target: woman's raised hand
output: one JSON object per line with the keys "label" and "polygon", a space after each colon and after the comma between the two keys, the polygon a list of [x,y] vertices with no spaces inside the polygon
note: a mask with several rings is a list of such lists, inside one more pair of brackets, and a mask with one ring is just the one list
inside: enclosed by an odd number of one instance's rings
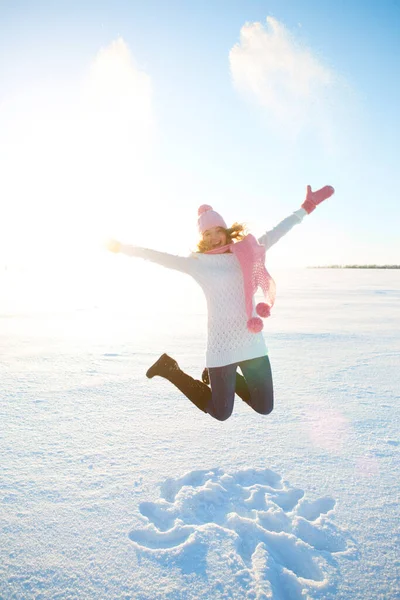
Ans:
{"label": "woman's raised hand", "polygon": [[106,246],[109,251],[115,253],[119,253],[121,248],[121,243],[118,241],[114,239],[110,239],[106,242]]}
{"label": "woman's raised hand", "polygon": [[331,186],[325,186],[317,191],[313,192],[310,185],[308,185],[307,188],[306,198],[302,206],[307,212],[309,215],[314,209],[315,211],[316,206],[334,194],[335,189]]}

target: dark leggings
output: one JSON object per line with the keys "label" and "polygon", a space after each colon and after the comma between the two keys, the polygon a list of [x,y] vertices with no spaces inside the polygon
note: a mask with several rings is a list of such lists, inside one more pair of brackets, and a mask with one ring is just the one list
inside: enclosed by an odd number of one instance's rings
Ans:
{"label": "dark leggings", "polygon": [[[211,398],[207,401],[206,412],[216,419],[222,421],[228,419],[232,414],[235,392],[252,408],[257,412],[264,415],[269,414],[273,408],[273,386],[270,362],[268,356],[248,360],[221,367],[208,368],[211,390]],[[242,372],[243,376],[237,373],[238,366]]]}

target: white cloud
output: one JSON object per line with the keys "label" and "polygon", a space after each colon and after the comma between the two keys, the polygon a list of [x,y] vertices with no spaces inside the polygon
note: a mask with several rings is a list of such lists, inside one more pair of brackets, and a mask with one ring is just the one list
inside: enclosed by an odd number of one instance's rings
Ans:
{"label": "white cloud", "polygon": [[98,52],[91,66],[85,87],[85,96],[87,115],[93,128],[92,134],[107,135],[108,141],[122,142],[141,154],[148,146],[152,139],[154,124],[154,117],[152,107],[152,96],[151,81],[149,75],[138,68],[125,42],[120,38]]}
{"label": "white cloud", "polygon": [[84,144],[89,148],[87,166],[97,184],[97,212],[101,211],[101,203],[105,208],[103,214],[106,225],[111,229],[119,231],[130,221],[130,231],[134,226],[133,221],[139,222],[148,209],[145,196],[150,191],[151,169],[153,168],[152,155],[155,140],[156,124],[153,107],[151,78],[147,73],[138,67],[126,43],[120,38],[98,52],[91,66],[84,86],[83,103],[83,112],[84,116],[83,129],[85,136]]}
{"label": "white cloud", "polygon": [[81,255],[106,235],[110,235],[129,222],[132,228],[147,209],[145,195],[149,193],[152,164],[152,151],[156,127],[152,103],[152,89],[150,76],[137,66],[127,45],[121,38],[99,51],[88,68],[83,80],[72,80],[61,72],[57,81],[37,81],[33,87],[21,82],[22,94],[4,101],[0,117],[0,128],[4,132],[0,144],[0,155],[4,169],[0,184],[0,196],[5,203],[5,217],[0,225],[0,252],[6,261],[28,262],[43,258],[56,261],[60,253]]}
{"label": "white cloud", "polygon": [[297,134],[306,127],[314,127],[326,136],[326,131],[329,107],[328,94],[332,89],[334,82],[334,74],[318,60],[309,49],[301,47],[287,29],[274,18],[268,16],[266,28],[260,23],[249,23],[243,26],[240,33],[240,41],[230,51],[230,68],[234,84],[237,89],[251,98],[263,107],[270,123],[284,129],[285,133]]}

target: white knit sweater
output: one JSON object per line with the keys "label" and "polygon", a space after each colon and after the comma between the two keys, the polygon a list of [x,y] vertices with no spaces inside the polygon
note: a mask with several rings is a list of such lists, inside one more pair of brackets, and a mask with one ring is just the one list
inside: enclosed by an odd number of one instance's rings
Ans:
{"label": "white knit sweater", "polygon": [[[139,257],[188,274],[193,277],[202,288],[206,298],[208,310],[208,336],[206,358],[206,367],[219,367],[266,355],[268,351],[262,333],[251,333],[247,328],[247,321],[243,277],[240,265],[233,253],[213,254],[193,253],[187,257],[177,256],[162,252],[130,245],[121,244],[121,252],[129,256]],[[267,250],[274,244],[294,226],[300,222],[307,213],[304,209],[299,209],[280,223],[276,227],[259,238],[259,243],[264,244]]]}

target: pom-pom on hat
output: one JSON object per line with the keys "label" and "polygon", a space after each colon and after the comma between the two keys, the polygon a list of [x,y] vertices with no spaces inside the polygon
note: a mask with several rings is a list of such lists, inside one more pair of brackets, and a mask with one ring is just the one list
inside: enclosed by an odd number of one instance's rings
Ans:
{"label": "pom-pom on hat", "polygon": [[226,223],[220,214],[213,210],[211,206],[204,204],[199,207],[198,212],[198,228],[200,233],[202,234],[209,229],[216,227],[221,227],[227,229]]}

